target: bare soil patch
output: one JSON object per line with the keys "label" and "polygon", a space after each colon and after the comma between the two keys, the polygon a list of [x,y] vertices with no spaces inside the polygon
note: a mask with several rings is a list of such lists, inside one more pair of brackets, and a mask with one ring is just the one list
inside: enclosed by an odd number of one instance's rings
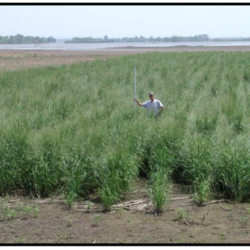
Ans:
{"label": "bare soil patch", "polygon": [[75,63],[80,62],[91,61],[99,59],[104,60],[108,58],[119,56],[126,54],[131,54],[134,52],[112,51],[19,51],[10,51],[6,50],[4,51],[0,51],[0,71],[10,71],[35,67],[53,66],[60,65],[66,65]]}
{"label": "bare soil patch", "polygon": [[146,53],[153,52],[165,53],[178,52],[184,52],[207,51],[223,51],[227,52],[236,51],[250,51],[250,46],[209,46],[198,46],[194,47],[188,46],[177,46],[175,47],[128,47],[114,48],[93,50],[77,51],[63,51],[27,50],[28,51],[22,50],[0,50],[0,71],[10,71],[29,68],[34,67],[38,67],[69,64],[78,63],[76,62],[92,61],[98,59],[105,60],[109,58],[114,57],[125,55]]}
{"label": "bare soil patch", "polygon": [[[51,244],[58,243],[98,244],[111,243],[119,244],[125,243],[146,244],[151,243],[174,244],[178,243],[189,244],[193,243],[197,244],[212,243],[250,243],[249,232],[250,234],[250,205],[241,203],[214,203],[199,207],[195,205],[190,197],[189,187],[174,184],[172,185],[171,200],[165,212],[161,215],[156,215],[148,209],[137,210],[135,206],[128,207],[115,205],[109,213],[102,212],[102,207],[97,197],[92,197],[92,200],[87,200],[76,203],[74,207],[68,209],[63,202],[62,197],[58,196],[40,200],[19,196],[14,196],[0,199],[1,204],[9,204],[15,210],[18,204],[24,207],[13,218],[7,219],[0,211],[0,243],[8,244],[11,243],[47,243]],[[131,192],[127,194],[126,198],[117,204],[128,204],[128,202],[147,199],[146,185],[144,180],[138,180],[136,186]],[[27,206],[32,207],[37,207],[39,211],[35,214],[24,212]]]}

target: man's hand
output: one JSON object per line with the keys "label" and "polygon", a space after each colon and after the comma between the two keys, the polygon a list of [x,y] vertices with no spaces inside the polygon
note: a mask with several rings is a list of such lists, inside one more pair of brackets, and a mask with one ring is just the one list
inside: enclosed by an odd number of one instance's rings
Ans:
{"label": "man's hand", "polygon": [[141,104],[135,97],[134,100],[139,106],[142,106],[142,102]]}

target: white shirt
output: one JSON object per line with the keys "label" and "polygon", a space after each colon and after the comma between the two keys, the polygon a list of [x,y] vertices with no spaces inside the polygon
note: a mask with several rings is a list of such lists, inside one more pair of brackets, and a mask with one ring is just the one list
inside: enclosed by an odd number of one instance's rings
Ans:
{"label": "white shirt", "polygon": [[159,100],[155,99],[154,100],[152,103],[151,100],[149,100],[143,103],[142,106],[147,109],[149,115],[155,114],[156,116],[159,112],[161,107],[163,107],[163,105]]}

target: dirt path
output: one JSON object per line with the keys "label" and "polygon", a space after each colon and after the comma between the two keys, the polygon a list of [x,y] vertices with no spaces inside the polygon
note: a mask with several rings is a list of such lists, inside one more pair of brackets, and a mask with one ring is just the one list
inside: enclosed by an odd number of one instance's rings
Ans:
{"label": "dirt path", "polygon": [[[60,197],[51,198],[39,201],[18,196],[18,197],[1,198],[0,204],[8,204],[12,206],[11,210],[18,210],[15,216],[8,220],[0,211],[0,243],[83,243],[97,244],[100,243],[138,243],[142,244],[153,243],[173,244],[176,243],[197,243],[201,244],[208,243],[250,243],[250,224],[249,220],[250,216],[250,204],[224,203],[217,203],[199,207],[195,206],[191,199],[172,200],[168,206],[166,211],[160,216],[155,216],[151,211],[136,211],[136,209],[113,208],[110,213],[105,213],[101,211],[101,206],[99,202],[87,201],[80,202],[73,208],[69,210],[65,206]],[[122,203],[133,200],[143,200],[147,199],[147,194],[144,181],[139,180],[135,188]],[[175,184],[172,188],[171,198],[186,197],[190,196],[188,188]],[[84,205],[89,204],[89,209],[83,209]],[[40,210],[34,213],[36,207]],[[19,210],[15,208],[19,203]],[[27,207],[33,208],[28,211]]]}

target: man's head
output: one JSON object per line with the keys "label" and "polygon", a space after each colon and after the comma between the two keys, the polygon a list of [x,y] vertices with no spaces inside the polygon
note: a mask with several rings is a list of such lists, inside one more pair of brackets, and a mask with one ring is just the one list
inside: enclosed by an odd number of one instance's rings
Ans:
{"label": "man's head", "polygon": [[152,103],[154,100],[154,94],[155,93],[151,92],[149,93],[149,97]]}

